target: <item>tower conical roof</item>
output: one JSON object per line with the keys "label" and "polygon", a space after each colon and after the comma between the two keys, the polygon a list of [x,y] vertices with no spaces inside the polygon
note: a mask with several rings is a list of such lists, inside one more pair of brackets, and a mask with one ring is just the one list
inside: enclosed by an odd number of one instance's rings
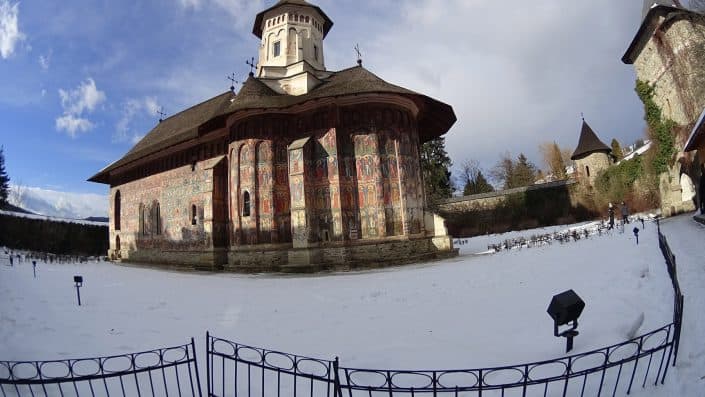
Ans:
{"label": "tower conical roof", "polygon": [[579,158],[595,152],[603,152],[610,153],[611,149],[599,139],[595,133],[587,123],[583,120],[581,132],[578,145],[570,159],[575,160]]}

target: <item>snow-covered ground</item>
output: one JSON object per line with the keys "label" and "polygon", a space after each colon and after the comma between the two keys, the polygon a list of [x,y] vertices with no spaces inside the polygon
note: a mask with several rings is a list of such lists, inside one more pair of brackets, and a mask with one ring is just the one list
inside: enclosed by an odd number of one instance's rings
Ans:
{"label": "snow-covered ground", "polygon": [[58,222],[63,222],[99,226],[108,226],[108,222],[101,222],[91,221],[83,219],[67,218],[34,214],[30,214],[11,211],[0,210],[0,214],[24,218],[43,220]]}
{"label": "snow-covered ground", "polygon": [[[377,368],[467,368],[514,364],[564,356],[565,341],[554,337],[552,322],[545,309],[553,295],[572,288],[586,301],[575,343],[575,354],[624,341],[643,313],[644,320],[638,334],[671,323],[673,295],[663,259],[659,250],[655,224],[647,223],[637,246],[633,234],[615,232],[570,243],[501,252],[493,255],[473,255],[508,236],[483,236],[460,246],[461,257],[443,261],[381,270],[306,276],[285,276],[186,273],[104,263],[38,265],[38,276],[34,280],[30,264],[12,266],[0,250],[0,360],[43,360],[117,354],[185,343],[194,335],[201,350],[205,331],[243,343],[322,358],[340,357],[343,366]],[[661,223],[678,260],[681,284],[686,297],[683,336],[678,366],[669,375],[665,387],[632,391],[637,395],[674,395],[701,396],[705,386],[705,318],[701,315],[705,302],[705,256],[702,245],[705,230],[686,216]],[[73,275],[83,275],[82,306],[77,307]],[[546,232],[538,230],[513,234],[527,236]]]}

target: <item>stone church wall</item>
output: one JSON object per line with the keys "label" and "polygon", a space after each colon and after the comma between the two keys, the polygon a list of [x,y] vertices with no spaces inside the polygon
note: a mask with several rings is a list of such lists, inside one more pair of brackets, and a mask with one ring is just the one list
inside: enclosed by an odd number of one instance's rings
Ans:
{"label": "stone church wall", "polygon": [[695,121],[705,106],[705,16],[690,15],[677,18],[671,21],[658,21],[665,24],[661,29],[657,29],[634,63],[638,79],[655,84],[656,93],[654,100],[663,111],[664,116],[672,119],[681,125],[689,125]]}
{"label": "stone church wall", "polygon": [[[110,256],[118,256],[116,244],[118,236],[120,241],[119,256],[124,260],[165,263],[176,262],[213,263],[212,224],[213,215],[212,206],[213,176],[212,159],[195,164],[193,171],[191,165],[184,166],[110,188]],[[115,196],[120,191],[120,230],[115,230]],[[156,219],[156,203],[159,209],[159,225]],[[192,211],[195,205],[196,217],[194,222]],[[142,217],[139,208],[144,208]]]}

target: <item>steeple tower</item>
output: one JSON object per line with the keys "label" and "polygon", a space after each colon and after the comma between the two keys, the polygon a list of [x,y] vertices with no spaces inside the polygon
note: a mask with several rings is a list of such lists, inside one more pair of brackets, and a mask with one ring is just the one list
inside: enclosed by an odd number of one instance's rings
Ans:
{"label": "steeple tower", "polygon": [[303,95],[320,83],[319,77],[325,70],[323,41],[333,24],[329,17],[318,7],[311,4],[304,0],[279,0],[275,5],[257,15],[252,32],[260,39],[259,58],[256,76],[277,92],[293,95]]}

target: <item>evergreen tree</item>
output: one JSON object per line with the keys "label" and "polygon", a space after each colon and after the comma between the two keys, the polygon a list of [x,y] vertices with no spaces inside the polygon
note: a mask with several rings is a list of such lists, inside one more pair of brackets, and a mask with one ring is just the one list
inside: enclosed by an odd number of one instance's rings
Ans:
{"label": "evergreen tree", "polygon": [[520,153],[515,164],[511,180],[511,185],[507,188],[513,188],[527,186],[531,185],[535,182],[536,178],[536,166],[528,160],[524,154]]}
{"label": "evergreen tree", "polygon": [[470,195],[491,192],[495,190],[489,183],[483,174],[478,162],[475,160],[468,160],[463,163],[461,167],[461,172],[458,183],[458,186],[463,188],[463,195]]}
{"label": "evergreen tree", "polygon": [[613,138],[611,142],[612,155],[618,160],[621,160],[624,156],[623,151],[620,144],[617,140],[616,138]]}
{"label": "evergreen tree", "polygon": [[427,205],[434,208],[440,200],[451,197],[453,189],[451,185],[451,174],[450,169],[452,163],[445,149],[445,141],[443,137],[439,137],[423,144],[421,152],[421,164],[426,194]]}
{"label": "evergreen tree", "polygon": [[9,185],[10,178],[7,174],[5,167],[4,147],[0,146],[0,208],[6,207],[8,203]]}

